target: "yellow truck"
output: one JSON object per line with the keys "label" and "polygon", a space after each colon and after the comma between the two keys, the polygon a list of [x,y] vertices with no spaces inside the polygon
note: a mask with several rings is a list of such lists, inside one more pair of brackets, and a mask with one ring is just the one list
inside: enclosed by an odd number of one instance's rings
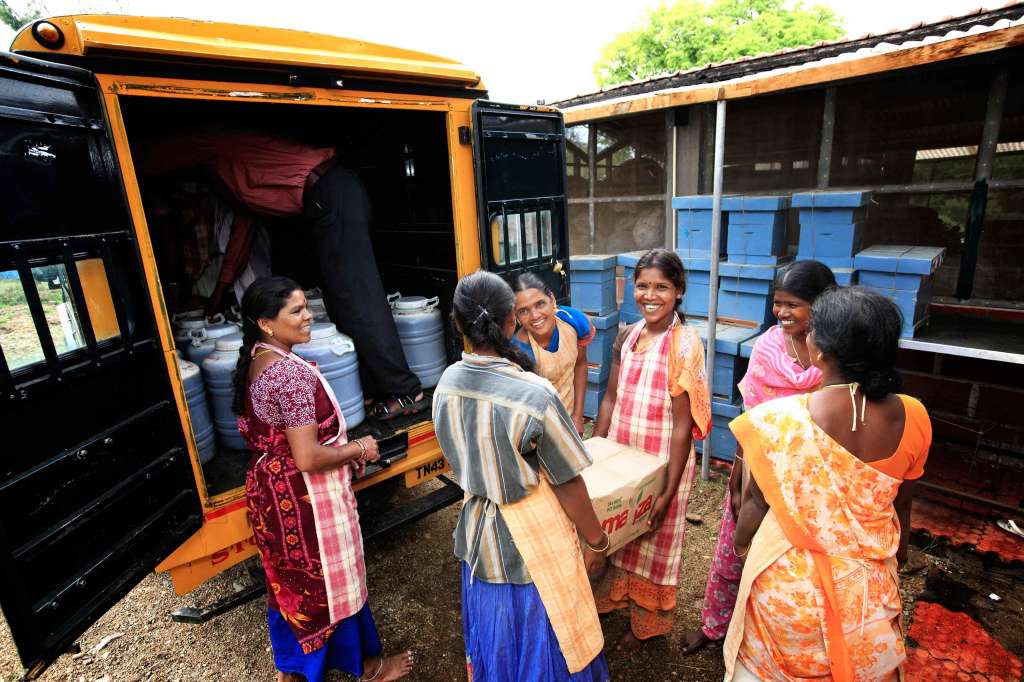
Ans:
{"label": "yellow truck", "polygon": [[[563,120],[553,108],[489,103],[480,76],[455,61],[408,50],[298,31],[173,19],[120,16],[66,16],[39,20],[21,29],[0,61],[0,190],[5,208],[0,223],[0,420],[9,445],[0,465],[0,602],[30,678],[67,649],[85,629],[152,570],[168,571],[181,595],[255,553],[242,486],[247,456],[223,451],[208,465],[201,464],[176,356],[173,327],[136,162],[154,131],[204,125],[268,125],[347,150],[347,161],[357,165],[372,201],[389,204],[371,226],[379,272],[387,288],[437,297],[446,318],[457,278],[482,267],[509,277],[530,270],[566,294],[567,222]],[[385,461],[357,482],[356,490],[387,485],[415,486],[447,470],[427,412],[391,422],[368,421],[356,429],[387,443]],[[448,480],[443,487],[364,519],[366,536],[385,532],[459,499],[459,492]],[[449,362],[458,358],[459,342],[448,336]]]}

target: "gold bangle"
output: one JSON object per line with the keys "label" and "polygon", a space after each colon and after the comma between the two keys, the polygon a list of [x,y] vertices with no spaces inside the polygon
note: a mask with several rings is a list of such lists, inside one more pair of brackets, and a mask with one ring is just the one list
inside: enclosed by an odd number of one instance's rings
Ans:
{"label": "gold bangle", "polygon": [[604,539],[604,547],[600,548],[595,547],[591,545],[584,539],[584,543],[588,549],[594,552],[599,553],[607,551],[610,546],[610,537],[604,530],[602,532]]}
{"label": "gold bangle", "polygon": [[734,543],[732,548],[735,558],[742,558],[746,556],[750,549],[750,545],[748,544],[747,548],[742,554],[736,551]]}
{"label": "gold bangle", "polygon": [[366,446],[359,437],[354,441],[360,448],[360,453],[356,459],[360,462],[364,461],[365,456],[366,452]]}

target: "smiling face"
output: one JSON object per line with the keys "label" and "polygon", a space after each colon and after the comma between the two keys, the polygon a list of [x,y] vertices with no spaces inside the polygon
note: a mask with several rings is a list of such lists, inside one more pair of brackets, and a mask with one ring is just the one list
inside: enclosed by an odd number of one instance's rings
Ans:
{"label": "smiling face", "polygon": [[799,337],[807,334],[810,326],[811,310],[811,304],[807,301],[796,296],[785,290],[776,290],[773,301],[773,313],[778,320],[784,333]]}
{"label": "smiling face", "polygon": [[634,282],[634,298],[638,309],[643,316],[648,327],[657,326],[666,321],[675,311],[680,302],[682,291],[659,269],[652,266],[639,271]]}
{"label": "smiling face", "polygon": [[275,341],[288,347],[309,341],[313,316],[309,310],[304,292],[300,289],[296,289],[287,298],[275,318],[271,319],[264,318],[259,320],[259,325],[265,334],[269,331],[273,332],[271,338]]}
{"label": "smiling face", "polygon": [[529,288],[516,293],[515,308],[515,317],[519,324],[532,336],[539,341],[544,342],[551,338],[556,321],[556,303],[554,298],[535,288]]}

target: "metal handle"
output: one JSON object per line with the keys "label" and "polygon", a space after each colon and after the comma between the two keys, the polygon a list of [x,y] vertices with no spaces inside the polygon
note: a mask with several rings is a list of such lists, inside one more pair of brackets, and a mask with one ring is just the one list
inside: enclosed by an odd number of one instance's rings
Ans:
{"label": "metal handle", "polygon": [[224,323],[226,320],[225,316],[221,313],[216,313],[216,314],[208,318],[211,324],[217,324]]}
{"label": "metal handle", "polygon": [[355,350],[354,344],[350,341],[346,340],[341,340],[336,343],[331,345],[330,348],[331,352],[337,356],[341,356],[347,353],[352,352]]}
{"label": "metal handle", "polygon": [[401,292],[395,292],[395,293],[387,295],[386,298],[389,305],[393,307],[395,301],[399,300],[402,296]]}

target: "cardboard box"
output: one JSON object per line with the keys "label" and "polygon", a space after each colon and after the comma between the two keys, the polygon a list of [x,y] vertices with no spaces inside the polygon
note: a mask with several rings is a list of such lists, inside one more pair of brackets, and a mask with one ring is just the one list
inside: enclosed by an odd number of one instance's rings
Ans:
{"label": "cardboard box", "polygon": [[648,530],[647,521],[654,502],[665,486],[667,462],[640,450],[603,438],[591,438],[583,443],[594,460],[593,465],[583,470],[582,474],[598,519],[610,538],[609,555]]}

